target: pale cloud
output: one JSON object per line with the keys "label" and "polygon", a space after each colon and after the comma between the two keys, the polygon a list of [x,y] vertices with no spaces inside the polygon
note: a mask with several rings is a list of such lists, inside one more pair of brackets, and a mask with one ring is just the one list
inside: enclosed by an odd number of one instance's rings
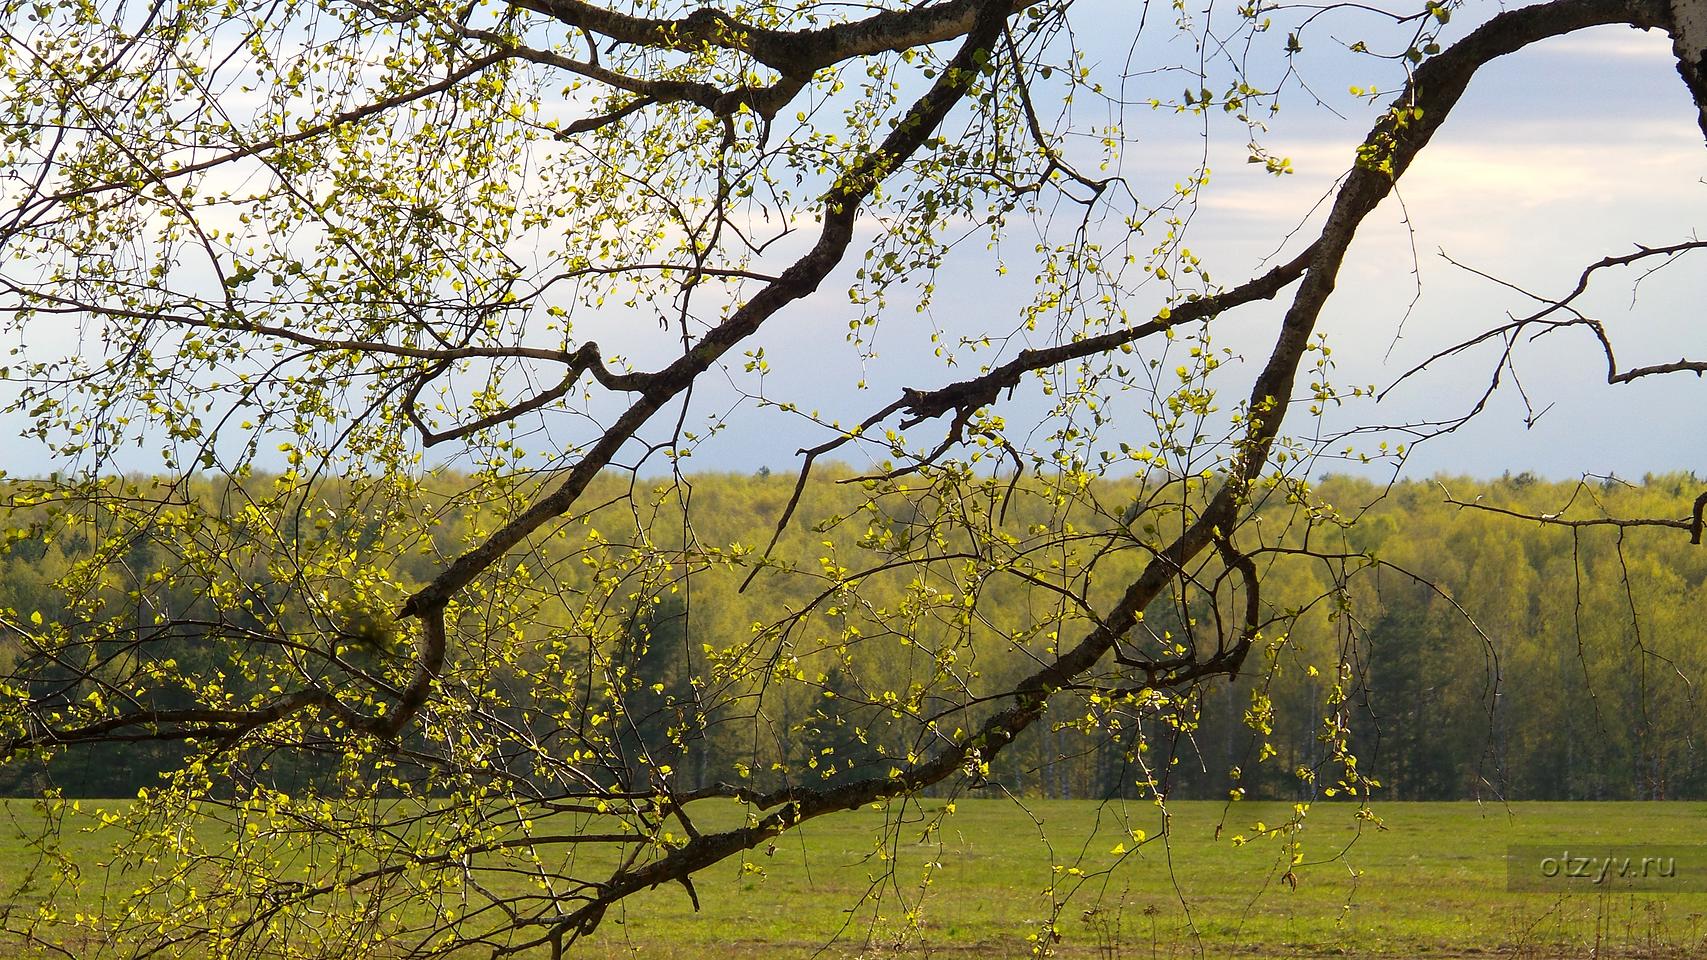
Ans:
{"label": "pale cloud", "polygon": [[1669,39],[1662,31],[1644,31],[1623,27],[1608,27],[1584,31],[1548,40],[1536,45],[1535,51],[1587,60],[1652,60],[1669,61],[1672,56]]}
{"label": "pale cloud", "polygon": [[[1495,138],[1457,136],[1448,128],[1419,157],[1378,219],[1410,219],[1430,245],[1508,248],[1515,237],[1529,237],[1547,221],[1556,237],[1560,220],[1576,224],[1590,210],[1602,222],[1633,226],[1649,220],[1663,233],[1675,224],[1707,219],[1707,154],[1701,150],[1698,133],[1685,117],[1674,121],[1597,122],[1564,126],[1539,122],[1511,124]],[[1291,228],[1319,221],[1328,206],[1322,200],[1352,163],[1353,143],[1318,141],[1296,145],[1287,151],[1299,175],[1278,179],[1236,169],[1231,175],[1217,177],[1200,201],[1201,218],[1193,229],[1216,236],[1257,234],[1271,241]],[[1314,226],[1306,226],[1301,235],[1313,235]]]}
{"label": "pale cloud", "polygon": [[[1618,138],[1591,134],[1562,141],[1530,140],[1508,143],[1466,142],[1437,144],[1420,157],[1403,182],[1406,199],[1455,213],[1487,208],[1486,204],[1529,209],[1545,207],[1623,206],[1659,196],[1662,188],[1683,191],[1707,170],[1707,163],[1684,122],[1673,126],[1678,136],[1644,140],[1639,134]],[[1667,197],[1667,202],[1688,201],[1686,194]]]}

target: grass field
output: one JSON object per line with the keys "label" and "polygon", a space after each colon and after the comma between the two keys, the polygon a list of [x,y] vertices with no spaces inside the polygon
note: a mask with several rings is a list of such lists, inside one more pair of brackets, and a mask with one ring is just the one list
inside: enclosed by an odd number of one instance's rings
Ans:
{"label": "grass field", "polygon": [[[1272,836],[1236,845],[1231,838],[1283,820],[1290,808],[1277,804],[1174,803],[1164,843],[1157,809],[1144,804],[962,800],[928,839],[922,824],[943,807],[939,800],[898,812],[866,810],[810,825],[749,857],[760,873],[729,862],[698,879],[699,914],[680,887],[661,888],[628,901],[576,955],[594,957],[791,959],[810,956],[1025,957],[1057,904],[1057,956],[1120,958],[1432,957],[1629,958],[1707,956],[1707,892],[1518,893],[1506,891],[1506,845],[1693,844],[1707,825],[1707,803],[1380,804],[1382,828],[1357,820],[1350,806],[1319,803],[1310,813],[1295,888],[1283,879],[1288,856]],[[29,855],[15,839],[3,839],[0,869],[21,870]],[[1689,867],[1707,865],[1707,847],[1699,863],[1682,859],[1677,885],[1707,886]],[[30,807],[14,801],[10,813],[25,818]],[[1133,829],[1145,830],[1148,842],[1135,844]]]}

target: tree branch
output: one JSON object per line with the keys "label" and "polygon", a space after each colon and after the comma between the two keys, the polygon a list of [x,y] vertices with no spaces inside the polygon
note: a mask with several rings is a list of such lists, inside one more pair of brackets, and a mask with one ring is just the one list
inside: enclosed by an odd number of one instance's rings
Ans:
{"label": "tree branch", "polygon": [[[1174,576],[1224,531],[1233,529],[1250,484],[1260,474],[1287,410],[1298,365],[1359,224],[1384,199],[1457,102],[1480,66],[1539,40],[1599,24],[1618,23],[1653,26],[1663,22],[1664,8],[1652,0],[1558,0],[1547,5],[1503,12],[1442,53],[1419,66],[1403,92],[1367,138],[1358,164],[1341,188],[1318,241],[1310,247],[1302,284],[1283,322],[1277,341],[1250,394],[1246,435],[1219,489],[1193,523],[1153,558],[1096,626],[1055,660],[1020,681],[1011,692],[1012,703],[931,756],[891,776],[870,778],[823,790],[797,789],[787,806],[745,828],[703,836],[640,868],[617,872],[595,901],[567,917],[568,928],[582,934],[596,926],[606,907],[628,894],[688,875],[817,816],[917,790],[948,778],[974,756],[986,762],[1041,716],[1050,696],[1090,669],[1109,652]],[[1213,672],[1236,673],[1252,639],[1247,635],[1233,647],[1154,680],[1157,685],[1196,680]]]}

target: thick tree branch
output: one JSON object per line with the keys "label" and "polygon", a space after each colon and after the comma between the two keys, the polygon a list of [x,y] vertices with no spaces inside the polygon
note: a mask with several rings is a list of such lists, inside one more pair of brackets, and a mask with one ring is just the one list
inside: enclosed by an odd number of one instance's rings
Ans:
{"label": "thick tree branch", "polygon": [[402,610],[402,616],[417,616],[442,608],[455,594],[541,525],[570,509],[593,479],[651,416],[693,383],[697,376],[752,333],[781,308],[813,292],[839,262],[850,243],[859,206],[889,174],[923,145],[971,86],[979,55],[988,56],[1008,11],[993,3],[927,92],[912,107],[881,144],[863,156],[839,177],[825,197],[822,230],[812,249],[671,364],[656,373],[636,401],[581,458],[559,487],[476,547],[456,559],[433,580],[409,598]]}
{"label": "thick tree branch", "polygon": [[[1249,400],[1246,434],[1218,491],[1184,532],[1159,552],[1096,627],[1050,663],[1016,684],[1010,705],[928,758],[893,776],[872,778],[822,790],[797,789],[787,806],[744,828],[701,837],[655,861],[614,875],[597,900],[565,918],[563,930],[575,936],[595,928],[608,905],[629,894],[686,876],[814,817],[927,787],[961,770],[971,757],[984,762],[1007,746],[1041,715],[1050,697],[1089,670],[1136,624],[1139,615],[1202,550],[1235,525],[1252,483],[1261,473],[1287,410],[1298,366],[1358,226],[1391,190],[1458,101],[1474,74],[1488,62],[1542,39],[1601,24],[1624,23],[1651,28],[1664,22],[1665,10],[1656,0],[1557,0],[1553,3],[1502,13],[1420,67],[1367,139],[1358,164],[1341,188],[1318,241],[1312,245],[1303,280]],[[1249,636],[1209,659],[1171,670],[1159,669],[1144,685],[1157,688],[1187,683],[1214,672],[1236,674],[1251,643]]]}
{"label": "thick tree branch", "polygon": [[[867,117],[850,113],[849,123],[862,130],[891,127],[878,144],[826,161],[829,151],[805,147],[813,164],[824,163],[816,180],[809,164],[793,186],[780,182],[773,167],[793,162],[787,145],[737,171],[749,143],[713,156],[714,171],[695,169],[695,154],[672,156],[669,130],[640,125],[661,139],[646,146],[669,161],[648,168],[683,177],[666,186],[642,182],[620,159],[588,160],[598,171],[595,191],[567,177],[556,206],[534,207],[530,198],[511,206],[498,170],[525,178],[529,164],[476,156],[489,144],[516,143],[501,119],[496,127],[470,122],[470,158],[456,157],[455,172],[443,173],[451,188],[494,189],[489,211],[499,222],[513,215],[527,230],[582,206],[605,214],[639,182],[649,201],[669,207],[655,218],[592,220],[567,233],[569,245],[591,239],[584,254],[577,250],[573,262],[600,262],[563,275],[637,270],[683,270],[679,306],[680,353],[662,366],[644,373],[613,372],[591,341],[573,350],[457,345],[460,335],[422,326],[421,313],[404,313],[418,328],[399,332],[378,322],[392,306],[364,313],[354,336],[338,336],[348,301],[335,292],[329,306],[334,318],[306,333],[276,323],[225,322],[218,307],[203,309],[195,297],[172,297],[172,306],[143,309],[169,279],[135,281],[155,262],[129,264],[123,229],[93,232],[87,250],[111,236],[118,260],[114,273],[74,272],[32,297],[34,279],[14,287],[14,294],[39,306],[38,313],[67,314],[79,303],[54,299],[58,289],[92,290],[114,299],[142,291],[105,314],[139,326],[132,349],[140,354],[157,342],[153,322],[229,332],[233,337],[193,337],[220,349],[200,367],[188,349],[176,365],[135,361],[137,370],[171,367],[144,384],[200,403],[197,383],[231,365],[246,375],[242,348],[268,342],[294,344],[310,366],[311,387],[304,387],[294,423],[298,438],[322,428],[324,413],[353,389],[372,388],[370,407],[338,414],[352,422],[346,433],[304,445],[324,454],[322,470],[381,446],[396,472],[342,500],[337,483],[321,483],[317,474],[303,485],[294,469],[280,479],[264,510],[236,499],[245,493],[241,476],[219,512],[190,501],[188,479],[182,515],[139,506],[128,492],[94,494],[76,502],[94,505],[91,518],[71,517],[66,526],[80,523],[101,539],[76,616],[104,619],[94,605],[123,601],[111,623],[136,624],[135,630],[106,629],[85,637],[75,627],[45,629],[27,670],[18,671],[30,700],[17,709],[10,743],[0,743],[0,752],[52,754],[60,746],[101,742],[208,740],[224,766],[179,771],[184,792],[273,825],[301,817],[301,834],[283,829],[252,839],[237,831],[230,847],[197,851],[174,881],[202,870],[251,873],[273,850],[294,854],[330,835],[363,837],[326,863],[316,859],[302,883],[263,875],[253,891],[245,883],[225,884],[207,918],[184,920],[182,931],[163,922],[145,946],[163,950],[233,931],[252,940],[290,903],[292,907],[357,895],[376,907],[426,898],[443,889],[426,880],[459,879],[465,905],[447,922],[445,912],[426,923],[434,936],[449,931],[444,952],[477,944],[501,955],[549,945],[553,956],[594,928],[627,895],[665,883],[681,883],[697,904],[692,874],[809,820],[950,781],[963,772],[973,778],[1075,690],[1103,690],[1136,696],[1144,692],[1189,690],[1214,677],[1236,677],[1279,615],[1271,598],[1267,621],[1257,556],[1291,548],[1254,544],[1256,502],[1272,478],[1271,457],[1282,475],[1291,466],[1275,452],[1326,302],[1364,220],[1392,193],[1395,185],[1449,115],[1482,66],[1524,45],[1600,23],[1669,27],[1676,38],[1700,36],[1688,23],[1680,23],[1680,0],[1562,0],[1503,13],[1416,67],[1403,91],[1363,142],[1355,166],[1332,195],[1332,206],[1318,237],[1298,256],[1241,285],[1176,305],[1153,321],[1058,345],[1021,351],[1006,361],[932,390],[908,389],[854,429],[806,453],[802,472],[776,529],[779,536],[803,493],[814,461],[892,417],[904,430],[944,417],[943,439],[921,461],[932,463],[977,428],[979,411],[999,403],[1028,373],[1049,370],[1122,348],[1186,322],[1206,321],[1236,306],[1292,293],[1269,353],[1259,363],[1253,388],[1234,413],[1234,435],[1216,473],[1193,470],[1167,522],[1155,521],[1165,532],[1128,538],[1128,527],[1136,527],[1136,509],[1123,520],[1082,490],[1082,500],[1055,501],[1064,528],[1069,512],[1075,522],[1086,511],[1107,522],[1100,530],[1051,535],[1049,524],[1030,542],[978,538],[987,532],[1006,537],[1006,521],[993,518],[996,484],[979,482],[976,493],[950,503],[958,479],[947,476],[927,497],[909,499],[910,517],[888,517],[882,508],[893,504],[875,495],[861,505],[876,515],[859,548],[881,552],[889,561],[852,573],[833,555],[824,560],[823,591],[787,595],[776,602],[792,606],[803,595],[802,608],[766,614],[766,622],[746,640],[734,640],[726,650],[687,643],[689,585],[706,582],[701,572],[740,553],[716,554],[689,517],[704,515],[681,492],[681,528],[654,539],[658,516],[644,517],[635,486],[626,493],[640,543],[618,542],[590,532],[587,547],[547,542],[546,534],[572,512],[592,520],[599,509],[585,504],[604,471],[638,446],[642,430],[672,403],[683,403],[671,443],[680,446],[693,390],[740,345],[782,312],[814,293],[845,261],[856,237],[856,220],[886,179],[916,163],[922,190],[934,187],[938,172],[965,189],[970,204],[996,190],[1002,174],[986,175],[981,167],[1006,160],[965,159],[987,148],[994,157],[1007,141],[1001,130],[963,152],[958,145],[942,147],[940,168],[916,158],[942,144],[937,138],[949,115],[977,92],[981,110],[970,125],[1025,122],[1034,141],[1043,139],[1043,124],[1022,79],[1008,80],[990,52],[1001,43],[1013,12],[1026,9],[1030,0],[947,0],[868,16],[868,19],[791,32],[762,28],[708,7],[676,20],[636,17],[577,0],[515,0],[512,6],[553,17],[583,33],[590,52],[583,61],[552,52],[514,48],[514,41],[463,28],[464,39],[477,39],[494,45],[493,57],[519,57],[593,79],[623,93],[606,95],[608,111],[570,127],[569,134],[616,123],[634,112],[670,100],[693,102],[717,113],[748,107],[763,113],[806,89],[816,71],[849,58],[959,39],[951,60],[934,75],[930,88],[906,109],[885,100]],[[981,644],[984,632],[1000,629],[1013,640],[1019,667],[981,678],[949,659],[919,660],[934,672],[906,707],[893,710],[913,739],[893,753],[882,739],[872,745],[892,773],[868,777],[858,767],[840,767],[826,776],[855,776],[826,786],[787,783],[795,766],[784,746],[774,769],[785,779],[764,781],[766,788],[705,782],[705,769],[671,779],[669,748],[687,757],[694,728],[722,722],[713,711],[750,695],[755,704],[744,719],[766,720],[765,687],[777,676],[812,690],[807,669],[829,662],[835,641],[824,639],[792,663],[790,647],[815,628],[808,616],[835,615],[846,594],[857,616],[872,616],[887,633],[877,642],[938,643],[931,631],[949,626],[953,644]],[[454,541],[416,524],[408,500],[440,479],[418,477],[418,446],[464,439],[530,412],[545,411],[588,378],[614,394],[627,406],[584,447],[565,457],[549,488],[516,479],[501,463],[472,480],[503,497],[496,505],[476,505],[459,535],[474,545],[447,561],[401,605],[400,615],[419,620],[413,650],[398,650],[386,633],[380,642],[341,622],[343,599],[336,594],[350,588],[352,607],[390,604],[399,583],[419,582],[417,552],[428,557]],[[669,258],[639,252],[647,243],[670,245],[677,225],[689,233],[683,244],[698,258],[725,247],[724,225],[752,210],[729,198],[748,172],[777,191],[776,209],[798,216],[801,189],[835,179],[817,201],[819,228],[811,246],[778,275],[652,263]],[[501,374],[542,368],[544,386],[516,401],[446,415],[449,425],[433,423],[417,403],[440,379],[451,377],[464,361],[483,361]],[[358,790],[372,769],[426,771],[392,776],[388,783],[408,800],[377,814],[362,806],[370,797],[287,796],[268,766],[273,750],[291,750],[338,766],[326,775],[358,780]],[[1052,633],[1044,616],[1009,630],[971,608],[995,577],[1025,581],[1057,616]],[[1601,336],[1613,382],[1665,369],[1704,371],[1702,363],[1685,360],[1621,372],[1613,365],[1611,345],[1595,322],[1576,314],[1572,305],[1597,269],[1620,264],[1617,257],[1589,267],[1575,290],[1525,322],[1552,329],[1585,322]],[[1181,647],[1144,642],[1144,618],[1171,596],[1188,624],[1196,614],[1185,610],[1188,592],[1204,594],[1210,604],[1213,627],[1182,641]],[[231,670],[214,665],[215,682],[198,688],[200,664],[180,668],[162,659],[173,644],[198,642],[204,635],[228,641],[243,637],[255,648],[233,654]],[[600,64],[600,51],[606,41],[688,53],[664,53],[658,79],[636,78]],[[572,850],[578,843],[610,843],[622,848],[616,867],[600,859],[598,883],[584,879],[587,864],[511,855],[538,845]],[[733,829],[709,829],[708,820],[690,820],[686,806],[713,797],[733,797],[758,808]],[[921,569],[900,614],[874,600],[878,587],[856,595],[857,580],[893,578],[899,569]],[[707,313],[704,302],[689,303],[695,282],[715,274],[751,280],[714,309],[719,320],[695,327]],[[175,568],[121,580],[101,579],[148,548],[152,523],[161,524],[158,545]],[[1696,499],[1691,519],[1560,521],[1552,517],[1528,518],[1567,526],[1663,526],[1689,529],[1699,543],[1707,494]],[[505,875],[518,863],[549,881],[523,894],[490,893],[477,885],[479,876]],[[681,653],[662,646],[662,613],[649,620],[653,606],[681,587]],[[680,79],[690,68],[673,72],[684,61],[736,75],[730,64],[740,65],[732,90]],[[232,626],[212,617],[201,631],[182,628],[193,621],[174,603],[213,604],[237,613]],[[540,837],[518,836],[526,813],[568,814],[573,824]],[[516,590],[482,591],[485,581],[527,562],[532,585]],[[327,122],[358,123],[366,116],[347,113],[270,142],[275,147],[334,132]],[[1113,599],[1105,602],[1104,555],[1130,546]],[[863,678],[851,681],[860,693],[843,701],[850,709],[884,709],[899,699],[871,696]],[[80,410],[107,416],[107,395],[67,413],[44,406],[44,423],[67,424]],[[472,236],[482,244],[505,226],[469,228],[461,235],[447,225],[442,263],[455,263],[452,236]],[[175,696],[226,707],[248,703],[253,709],[152,709]],[[72,375],[32,364],[30,376],[68,390]],[[71,706],[49,726],[41,719],[91,686],[94,706]],[[1015,164],[1059,167],[1061,155],[1051,145]],[[724,684],[730,698],[701,710],[701,684]],[[673,747],[657,749],[645,740],[644,725],[666,727]],[[186,444],[213,451],[217,430],[204,431],[198,421]],[[1060,548],[1059,572],[1047,571],[1031,552]],[[626,69],[655,69],[660,61],[626,51]],[[270,149],[265,143],[205,160],[208,165]],[[1052,271],[1076,255],[1038,248]],[[927,719],[954,715],[964,726],[951,734]],[[663,834],[672,816],[688,830],[685,842]],[[409,243],[389,246],[379,237],[382,258],[409,254]],[[491,632],[469,643],[469,650],[454,646],[483,622]],[[1083,543],[1101,549],[1088,565],[1074,566]],[[277,392],[310,382],[287,369]],[[360,515],[387,495],[386,520]],[[686,679],[667,694],[665,682],[678,662]],[[975,542],[965,553],[945,537],[965,532]],[[121,150],[121,165],[147,166],[136,151]],[[169,807],[141,805],[142,815],[178,816]],[[159,236],[164,249],[190,234],[164,230]],[[370,433],[355,426],[369,414],[384,418]],[[172,270],[171,248],[158,257],[160,277]],[[347,657],[340,639],[372,643]],[[658,233],[644,238],[621,235],[632,224]],[[202,407],[177,419],[161,413],[160,422],[177,428]],[[755,71],[767,66],[782,76],[768,85]],[[1020,46],[1007,38],[1007,54],[1018,70]],[[682,212],[705,199],[706,220]],[[109,363],[107,377],[121,379],[130,368]],[[528,299],[543,298],[555,280],[545,280]],[[43,241],[78,254],[74,240]],[[466,910],[468,890],[488,901]],[[222,909],[229,903],[256,905],[249,913]],[[485,320],[480,303],[457,308]],[[375,222],[383,223],[399,208],[385,205]],[[166,461],[179,471],[177,447],[169,447]],[[618,140],[598,139],[620,155],[625,146]],[[671,283],[643,284],[642,298]],[[330,650],[309,650],[309,644],[330,639]],[[636,261],[606,263],[602,258],[633,255]],[[430,849],[411,846],[417,837],[431,838]],[[220,257],[202,235],[217,272]],[[234,317],[239,312],[232,294],[224,307]],[[386,893],[393,882],[410,888],[407,893]],[[1622,263],[1662,253],[1645,249]],[[621,832],[603,829],[610,819],[620,820]],[[642,463],[633,467],[634,484],[642,482]],[[367,368],[354,363],[361,355],[375,359]],[[529,303],[499,321],[517,320]],[[551,363],[563,367],[560,379],[550,375]],[[861,634],[850,619],[846,639]],[[490,343],[507,327],[495,322]],[[1148,487],[1136,499],[1154,504]],[[33,641],[15,623],[0,623]],[[448,832],[419,828],[449,823]],[[934,236],[915,241],[923,247],[936,243]],[[436,165],[423,172],[435,179],[441,172]],[[1081,180],[1095,192],[1103,181]],[[438,36],[436,20],[422,32]],[[908,632],[917,623],[926,623],[918,636]],[[1576,320],[1551,319],[1563,310]],[[102,167],[98,176],[124,176]],[[251,452],[242,469],[260,461]],[[362,811],[343,823],[346,809]],[[215,140],[231,140],[226,133],[210,133]],[[831,681],[816,680],[828,695]],[[253,588],[244,580],[253,577],[262,587]]]}
{"label": "thick tree branch", "polygon": [[1690,92],[1698,109],[1698,125],[1707,137],[1707,5],[1695,0],[1669,0],[1667,29],[1673,39],[1673,50],[1679,73]]}
{"label": "thick tree branch", "polygon": [[[681,19],[660,19],[631,16],[584,0],[510,0],[512,5],[550,16],[565,24],[585,29],[622,43],[689,51],[711,46],[744,53],[790,77],[805,78],[817,70],[848,59],[955,39],[969,34],[987,6],[982,0],[953,0],[878,13],[862,20],[798,31],[773,30],[748,23],[708,5]],[[1035,4],[1039,0],[1013,0],[1007,12],[1011,15]]]}
{"label": "thick tree branch", "polygon": [[[876,412],[847,433],[801,452],[805,457],[791,496],[780,513],[769,543],[760,556],[768,556],[785,530],[801,498],[815,461],[861,436],[898,410],[910,415],[900,425],[904,430],[954,410],[956,414],[944,441],[932,454],[939,457],[954,443],[961,442],[965,425],[975,409],[995,402],[1002,391],[1015,388],[1024,374],[1107,352],[1185,323],[1201,321],[1234,307],[1272,298],[1303,274],[1315,246],[1310,247],[1291,260],[1250,281],[1220,293],[1191,299],[1151,321],[1053,347],[1022,350],[1014,359],[971,378],[928,391],[909,389],[898,399]],[[751,583],[760,568],[755,568],[742,583],[743,590]]]}

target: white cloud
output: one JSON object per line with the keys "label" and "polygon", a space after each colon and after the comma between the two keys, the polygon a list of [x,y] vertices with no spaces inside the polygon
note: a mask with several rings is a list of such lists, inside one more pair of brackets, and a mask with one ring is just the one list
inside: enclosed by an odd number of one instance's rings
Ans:
{"label": "white cloud", "polygon": [[1535,51],[1585,60],[1658,60],[1669,61],[1672,57],[1669,40],[1662,31],[1644,31],[1622,27],[1607,27],[1582,31],[1542,42],[1535,47]]}
{"label": "white cloud", "polygon": [[1675,136],[1645,139],[1636,131],[1625,130],[1622,136],[1586,134],[1566,140],[1527,139],[1519,142],[1496,143],[1471,141],[1438,143],[1424,153],[1403,181],[1407,201],[1421,203],[1457,214],[1469,215],[1492,204],[1509,208],[1624,206],[1669,195],[1667,202],[1688,201],[1687,188],[1707,170],[1707,162],[1685,121],[1674,125]]}

